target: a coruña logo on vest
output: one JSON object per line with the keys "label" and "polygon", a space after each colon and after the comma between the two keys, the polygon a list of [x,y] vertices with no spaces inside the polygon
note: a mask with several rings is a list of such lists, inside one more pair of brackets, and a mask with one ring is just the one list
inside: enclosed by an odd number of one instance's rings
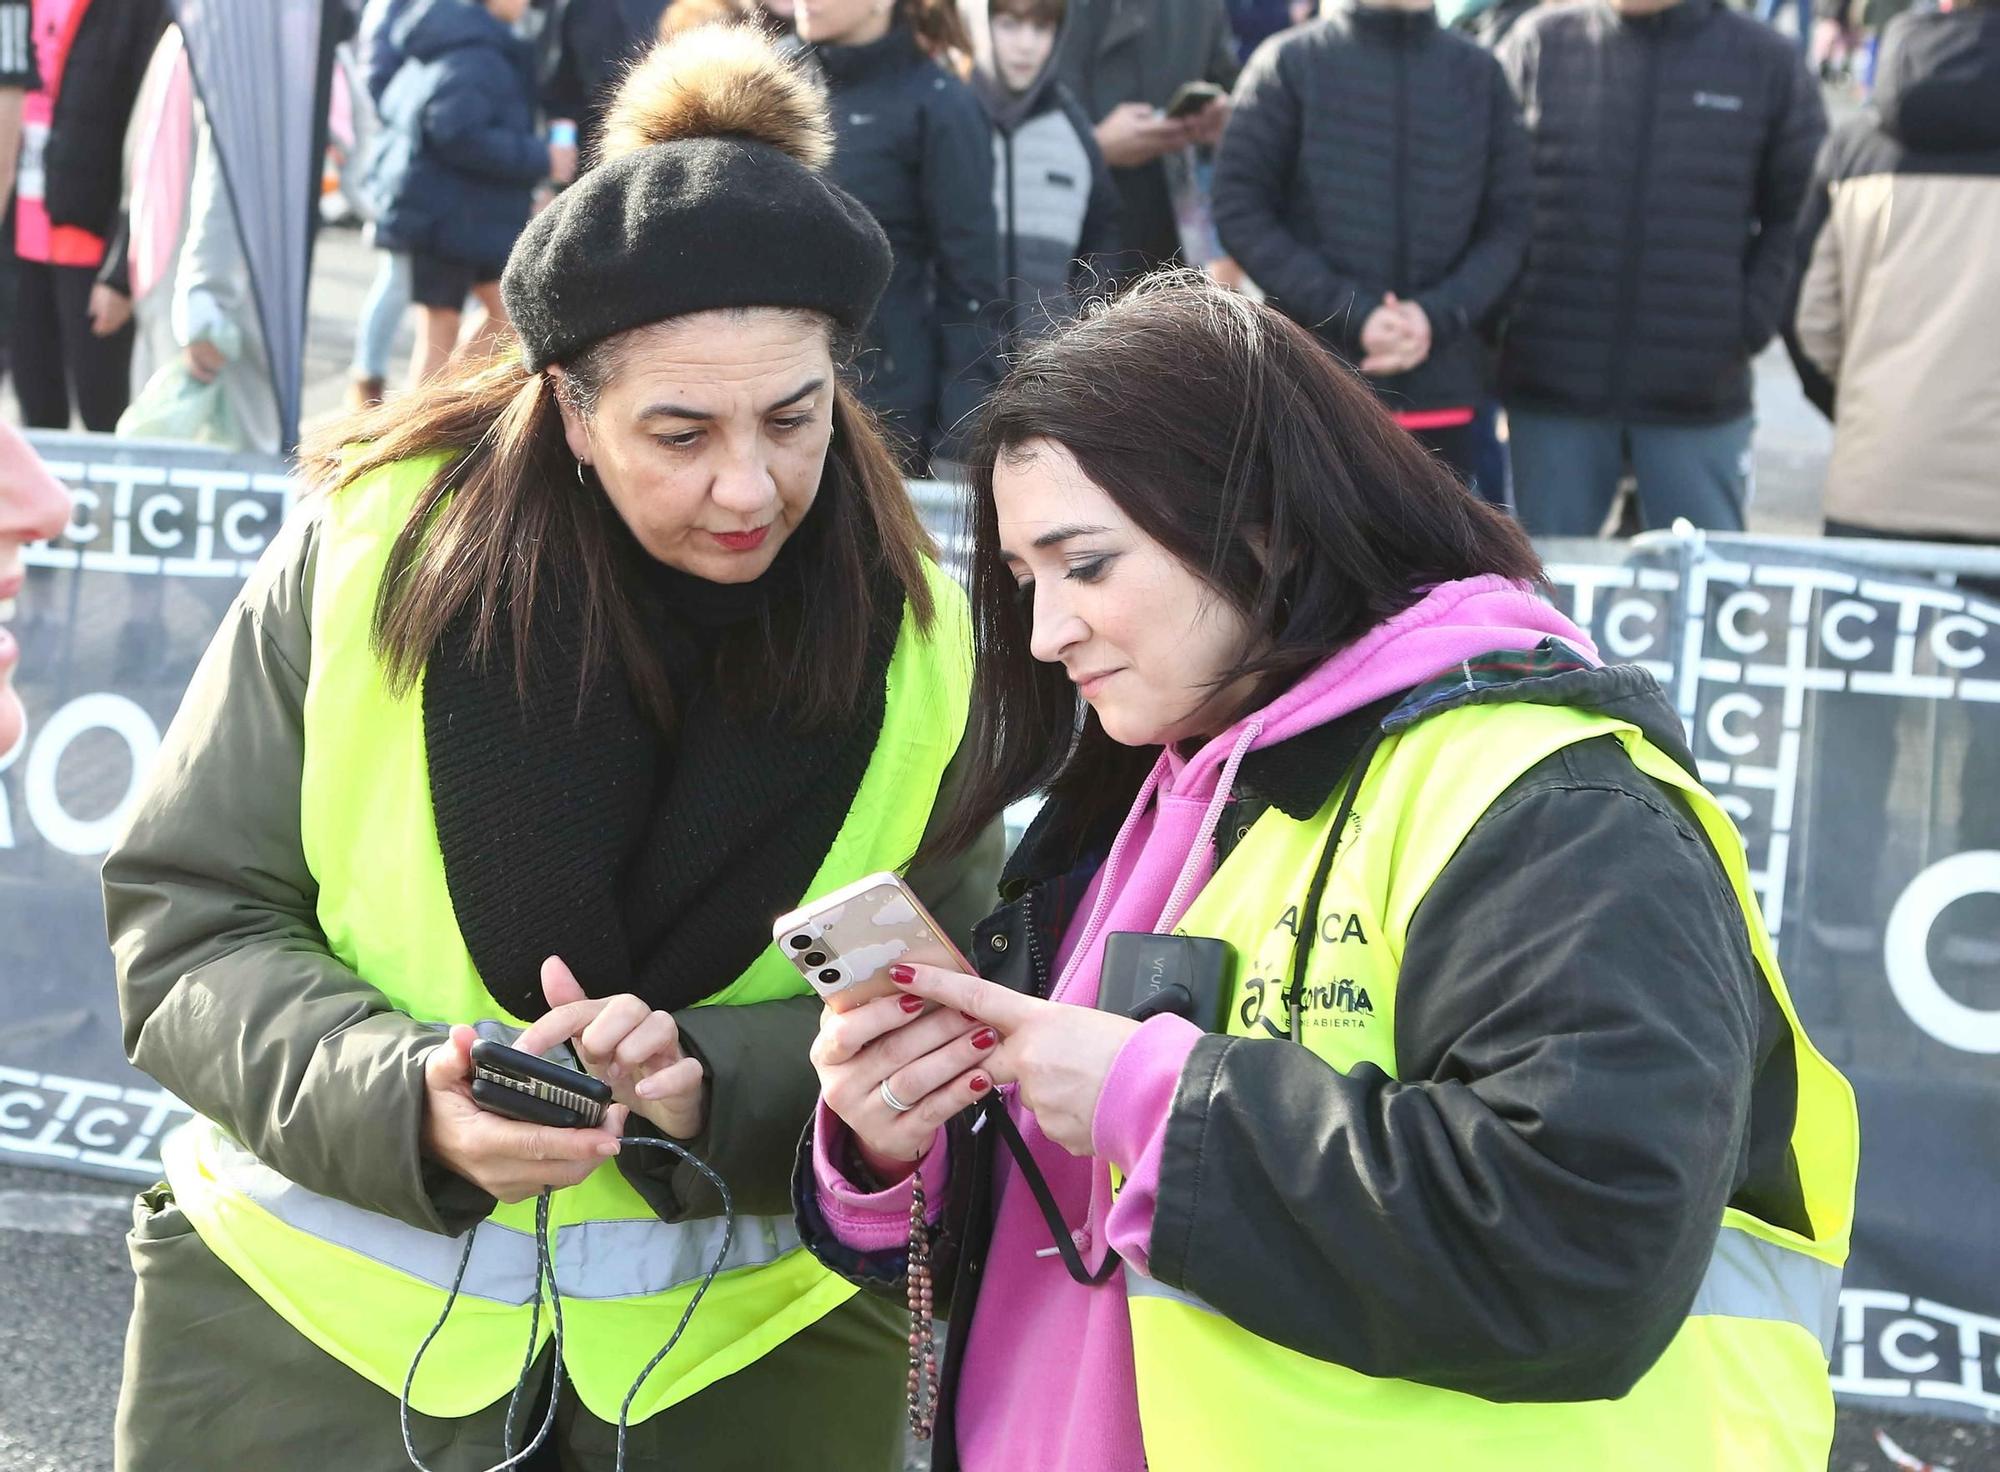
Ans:
{"label": "a coru\u00f1a logo on vest", "polygon": [[[1288,939],[1276,949],[1281,957],[1280,974],[1269,978],[1255,975],[1246,978],[1240,987],[1239,1018],[1245,1029],[1261,1027],[1270,1037],[1290,1038],[1290,1018],[1296,1008],[1303,1029],[1364,1027],[1375,1018],[1375,1009],[1366,986],[1346,977],[1309,985],[1296,981],[1286,985],[1282,972],[1303,922],[1297,905],[1288,907],[1271,926],[1273,941],[1281,932]],[[1333,947],[1351,944],[1370,944],[1359,914],[1325,910],[1318,918],[1317,947]]]}

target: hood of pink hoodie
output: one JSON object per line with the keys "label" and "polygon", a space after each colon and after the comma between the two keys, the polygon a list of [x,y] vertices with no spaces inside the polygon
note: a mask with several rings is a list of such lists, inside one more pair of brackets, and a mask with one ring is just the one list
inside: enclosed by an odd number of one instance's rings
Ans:
{"label": "hood of pink hoodie", "polygon": [[[1102,869],[1094,902],[1054,993],[1071,1002],[1093,1003],[1103,937],[1113,931],[1170,929],[1199,890],[1214,865],[1210,837],[1232,792],[1236,771],[1249,751],[1281,743],[1397,692],[1438,678],[1465,662],[1496,651],[1531,651],[1549,637],[1564,640],[1595,663],[1598,657],[1589,636],[1526,585],[1498,576],[1484,576],[1436,585],[1408,609],[1382,623],[1332,657],[1267,706],[1238,720],[1186,758],[1168,747],[1147,779]],[[1073,981],[1087,985],[1090,996],[1075,988]]]}

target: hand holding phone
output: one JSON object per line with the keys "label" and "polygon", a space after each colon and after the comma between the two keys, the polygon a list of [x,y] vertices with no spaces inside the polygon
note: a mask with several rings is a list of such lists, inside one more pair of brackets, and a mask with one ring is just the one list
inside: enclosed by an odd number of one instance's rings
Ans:
{"label": "hand holding phone", "polygon": [[1204,111],[1213,103],[1226,97],[1227,93],[1219,85],[1203,80],[1194,80],[1182,84],[1172,95],[1163,112],[1168,119],[1179,121],[1194,117]]}
{"label": "hand holding phone", "polygon": [[460,1025],[425,1056],[423,1065],[424,1111],[421,1133],[423,1150],[434,1160],[501,1201],[510,1203],[532,1198],[544,1187],[560,1188],[578,1184],[618,1151],[618,1138],[625,1121],[625,1107],[612,1103],[599,1124],[570,1127],[529,1122],[490,1110],[473,1096],[476,1071],[471,1052],[480,1041],[471,1027]]}

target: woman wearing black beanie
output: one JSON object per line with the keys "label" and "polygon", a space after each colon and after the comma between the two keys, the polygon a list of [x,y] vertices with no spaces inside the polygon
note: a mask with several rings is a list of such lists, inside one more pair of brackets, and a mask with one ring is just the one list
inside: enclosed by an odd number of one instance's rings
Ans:
{"label": "woman wearing black beanie", "polygon": [[[606,1468],[632,1466],[896,1468],[909,1328],[899,1308],[856,1292],[801,1251],[786,1202],[795,1145],[818,1092],[807,1054],[820,1006],[768,944],[771,918],[872,871],[906,867],[952,789],[970,676],[965,600],[939,569],[878,430],[840,371],[889,274],[889,245],[865,210],[821,173],[832,145],[821,93],[748,30],[705,29],[660,47],[627,81],[606,123],[601,164],[530,224],[502,277],[518,340],[326,435],[302,457],[314,494],[253,577],[191,686],[148,794],[104,871],[130,1056],[198,1113],[165,1147],[166,1180],[140,1199],[131,1246],[139,1279],[117,1430],[120,1469],[386,1467],[484,1470],[552,1443],[563,1468]],[[603,1124],[569,1130],[483,1110],[471,1090],[474,1035],[510,1040],[540,1018],[531,1048],[554,1042],[616,1092]],[[966,859],[909,869],[910,885],[957,934],[987,906],[997,870],[998,829]],[[714,1166],[735,1195],[733,1234],[705,1178],[664,1151],[617,1145],[633,1132],[680,1141]],[[544,1197],[562,1314],[559,1351],[536,1268],[537,1197]],[[724,1266],[671,1354],[651,1365],[719,1252]]]}

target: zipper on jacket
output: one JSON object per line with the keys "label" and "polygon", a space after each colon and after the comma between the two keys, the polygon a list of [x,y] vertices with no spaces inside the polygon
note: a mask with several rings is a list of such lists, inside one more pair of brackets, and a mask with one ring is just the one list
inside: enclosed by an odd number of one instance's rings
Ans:
{"label": "zipper on jacket", "polygon": [[1040,886],[1031,886],[1023,895],[1022,906],[1025,939],[1029,950],[1030,972],[1035,995],[1046,1000],[1051,983],[1051,975],[1042,948],[1034,901]]}
{"label": "zipper on jacket", "polygon": [[1624,260],[1613,336],[1609,412],[1615,415],[1624,413],[1629,360],[1633,354],[1632,335],[1641,280],[1641,250],[1645,204],[1650,179],[1651,141],[1657,109],[1661,38],[1651,27],[1638,32],[1639,40],[1646,50],[1637,146],[1637,160],[1626,224]]}
{"label": "zipper on jacket", "polygon": [[1400,299],[1409,297],[1409,192],[1408,91],[1407,62],[1408,40],[1399,27],[1394,36],[1395,69],[1394,146],[1393,158],[1394,226],[1393,289]]}

